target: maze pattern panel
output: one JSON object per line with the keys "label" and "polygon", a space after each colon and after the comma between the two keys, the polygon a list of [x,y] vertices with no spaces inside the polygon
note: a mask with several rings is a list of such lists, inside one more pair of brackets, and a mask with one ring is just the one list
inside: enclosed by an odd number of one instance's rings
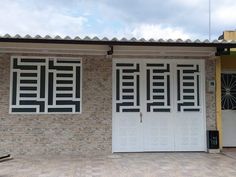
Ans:
{"label": "maze pattern panel", "polygon": [[140,112],[140,64],[138,63],[116,63],[116,91],[116,112]]}
{"label": "maze pattern panel", "polygon": [[76,59],[50,58],[24,58],[16,57],[12,59],[12,75],[11,80],[12,84],[11,91],[11,104],[10,108],[12,113],[81,113],[81,61]]}
{"label": "maze pattern panel", "polygon": [[177,111],[180,112],[199,112],[201,107],[200,102],[200,68],[199,64],[177,64]]}
{"label": "maze pattern panel", "polygon": [[221,80],[222,84],[221,88],[222,94],[222,109],[225,110],[236,110],[236,74],[230,73],[225,73],[221,75]]}
{"label": "maze pattern panel", "polygon": [[146,63],[146,83],[147,83],[146,87],[147,91],[146,95],[147,107],[147,112],[169,112],[171,111],[171,107],[170,102],[171,102],[170,97],[170,64],[156,63]]}

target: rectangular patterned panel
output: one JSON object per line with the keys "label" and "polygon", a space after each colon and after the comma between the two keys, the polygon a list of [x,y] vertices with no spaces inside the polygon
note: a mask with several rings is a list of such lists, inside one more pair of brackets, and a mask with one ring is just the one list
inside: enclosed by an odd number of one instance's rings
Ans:
{"label": "rectangular patterned panel", "polygon": [[222,100],[221,98],[222,105],[222,109],[225,110],[236,110],[236,74],[230,73],[223,73],[225,74],[221,74],[221,82]]}
{"label": "rectangular patterned panel", "polygon": [[116,63],[116,112],[140,112],[140,64],[138,63]]}
{"label": "rectangular patterned panel", "polygon": [[200,103],[200,68],[199,64],[177,64],[177,111],[180,112],[196,112],[200,111],[201,106]]}
{"label": "rectangular patterned panel", "polygon": [[43,58],[35,58],[13,57],[12,60],[12,67],[11,71],[12,75],[11,82],[12,82],[11,101],[11,112],[14,113],[77,113],[81,112],[81,61],[77,59],[49,58],[41,57]]}
{"label": "rectangular patterned panel", "polygon": [[146,97],[147,103],[147,112],[170,112],[170,64],[158,63],[147,63],[146,66],[146,78],[147,86],[146,84],[147,93]]}

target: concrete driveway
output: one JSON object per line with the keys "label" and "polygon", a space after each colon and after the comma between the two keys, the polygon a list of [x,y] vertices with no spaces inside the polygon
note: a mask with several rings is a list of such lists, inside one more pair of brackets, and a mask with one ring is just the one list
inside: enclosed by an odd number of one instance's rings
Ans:
{"label": "concrete driveway", "polygon": [[124,153],[120,154],[115,154],[104,156],[93,156],[89,157],[75,156],[58,156],[44,157],[38,156],[16,157],[12,160],[0,163],[0,177],[99,177],[97,176],[106,177],[236,177],[236,159],[220,154],[196,153]]}

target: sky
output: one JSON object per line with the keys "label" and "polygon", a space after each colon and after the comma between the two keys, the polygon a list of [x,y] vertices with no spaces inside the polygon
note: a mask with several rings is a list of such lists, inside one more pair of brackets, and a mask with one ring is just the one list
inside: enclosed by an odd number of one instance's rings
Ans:
{"label": "sky", "polygon": [[[47,35],[54,37],[59,34],[62,37],[69,36],[73,37],[78,36],[82,38],[86,36],[92,37],[97,36],[100,38],[107,37],[111,39],[115,37],[119,39],[124,38],[131,39],[132,37],[150,39],[150,38],[157,39],[198,39],[204,40],[209,38],[209,0],[0,0],[1,7],[0,12],[0,35],[8,34],[13,35],[20,34],[22,37],[28,34],[33,36],[38,35],[44,36]],[[224,30],[236,30],[236,0],[211,0],[211,40],[216,39],[222,34]]]}

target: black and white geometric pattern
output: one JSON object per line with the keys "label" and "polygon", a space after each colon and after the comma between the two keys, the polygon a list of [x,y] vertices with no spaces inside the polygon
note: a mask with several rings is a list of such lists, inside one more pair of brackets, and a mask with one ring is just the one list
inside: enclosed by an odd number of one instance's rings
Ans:
{"label": "black and white geometric pattern", "polygon": [[200,68],[199,64],[178,64],[176,65],[177,69],[177,111],[180,112],[200,111],[201,106],[200,105]]}
{"label": "black and white geometric pattern", "polygon": [[146,84],[147,93],[146,97],[147,103],[147,112],[170,112],[171,108],[170,103],[170,64],[156,63],[146,63],[146,80],[147,86]]}
{"label": "black and white geometric pattern", "polygon": [[116,112],[140,112],[140,64],[138,63],[116,63],[116,91]]}
{"label": "black and white geometric pattern", "polygon": [[13,57],[11,64],[11,97],[10,112],[15,113],[81,113],[81,60],[76,59],[49,57]]}
{"label": "black and white geometric pattern", "polygon": [[222,99],[221,98],[222,105],[222,109],[225,110],[236,110],[236,74],[230,73],[225,73],[221,75],[221,83]]}

